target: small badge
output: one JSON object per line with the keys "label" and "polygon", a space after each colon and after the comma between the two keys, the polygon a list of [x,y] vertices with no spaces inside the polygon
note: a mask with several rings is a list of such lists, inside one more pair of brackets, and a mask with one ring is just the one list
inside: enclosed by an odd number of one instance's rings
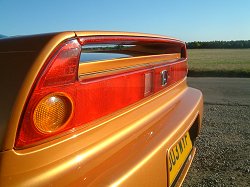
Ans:
{"label": "small badge", "polygon": [[164,86],[167,84],[168,75],[167,70],[163,70],[161,73],[161,85]]}

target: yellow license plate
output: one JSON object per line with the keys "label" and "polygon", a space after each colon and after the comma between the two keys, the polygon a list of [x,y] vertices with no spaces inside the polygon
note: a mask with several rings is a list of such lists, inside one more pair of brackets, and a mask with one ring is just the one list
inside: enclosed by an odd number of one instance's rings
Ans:
{"label": "yellow license plate", "polygon": [[171,185],[175,179],[182,166],[187,158],[192,148],[192,143],[190,138],[189,133],[186,133],[170,150],[168,154],[168,160],[169,178],[169,184]]}

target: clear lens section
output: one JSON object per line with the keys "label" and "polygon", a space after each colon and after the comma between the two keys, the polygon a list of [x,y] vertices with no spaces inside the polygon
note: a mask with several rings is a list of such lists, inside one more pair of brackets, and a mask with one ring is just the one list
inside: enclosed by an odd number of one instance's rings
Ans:
{"label": "clear lens section", "polygon": [[41,132],[44,133],[51,133],[56,131],[62,127],[68,120],[71,114],[72,110],[72,106],[70,101],[66,96],[62,95],[57,95],[53,94],[47,96],[40,101],[34,110],[33,119],[35,127]]}

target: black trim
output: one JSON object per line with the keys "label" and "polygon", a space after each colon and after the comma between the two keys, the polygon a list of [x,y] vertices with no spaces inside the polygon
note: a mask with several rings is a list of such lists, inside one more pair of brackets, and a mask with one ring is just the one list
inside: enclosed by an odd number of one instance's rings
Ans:
{"label": "black trim", "polygon": [[190,155],[191,155],[191,153],[193,150],[193,148],[192,148],[186,159],[181,168],[174,180],[170,187],[174,187],[179,179],[179,178],[183,171],[186,165]]}

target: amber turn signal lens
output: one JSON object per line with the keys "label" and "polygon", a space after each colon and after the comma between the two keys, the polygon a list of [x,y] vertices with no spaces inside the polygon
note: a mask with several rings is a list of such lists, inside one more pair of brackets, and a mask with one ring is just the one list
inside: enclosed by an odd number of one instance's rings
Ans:
{"label": "amber turn signal lens", "polygon": [[45,97],[39,102],[34,111],[33,117],[33,121],[35,126],[40,132],[45,133],[51,133],[56,131],[60,129],[66,124],[70,117],[72,112],[72,103],[70,99],[66,96],[62,94],[50,94]]}

